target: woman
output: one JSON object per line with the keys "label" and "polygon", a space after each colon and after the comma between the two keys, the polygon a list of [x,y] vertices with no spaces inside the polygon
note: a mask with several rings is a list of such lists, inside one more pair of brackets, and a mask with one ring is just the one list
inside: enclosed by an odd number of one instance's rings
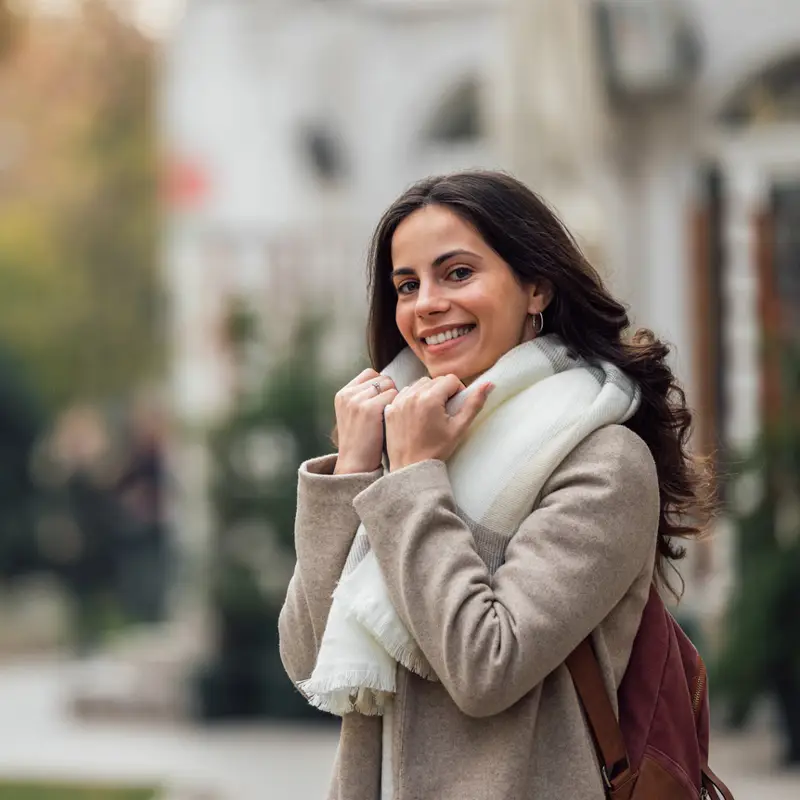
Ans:
{"label": "woman", "polygon": [[421,180],[396,201],[378,224],[371,253],[370,352],[374,369],[364,371],[336,395],[339,454],[309,461],[300,468],[296,533],[297,565],[280,618],[281,654],[288,674],[315,705],[344,716],[330,797],[342,800],[425,798],[469,800],[598,799],[605,796],[590,736],[564,659],[590,633],[611,696],[622,678],[651,583],[682,553],[670,546],[670,537],[696,535],[686,513],[699,503],[699,488],[686,450],[690,413],[665,359],[669,349],[644,330],[626,344],[627,317],[556,217],[534,193],[504,173],[468,172]]}

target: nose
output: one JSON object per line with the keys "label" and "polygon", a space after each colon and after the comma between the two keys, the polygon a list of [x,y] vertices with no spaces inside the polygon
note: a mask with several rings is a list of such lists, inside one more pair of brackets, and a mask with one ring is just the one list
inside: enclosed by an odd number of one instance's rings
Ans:
{"label": "nose", "polygon": [[418,290],[415,309],[417,316],[421,317],[446,312],[449,308],[450,303],[441,287],[439,287],[435,281],[422,281]]}

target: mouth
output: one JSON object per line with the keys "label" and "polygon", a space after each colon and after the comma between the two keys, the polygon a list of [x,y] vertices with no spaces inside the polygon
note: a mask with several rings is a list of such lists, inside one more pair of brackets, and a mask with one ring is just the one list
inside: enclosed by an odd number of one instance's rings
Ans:
{"label": "mouth", "polygon": [[462,344],[475,330],[477,326],[473,324],[450,329],[444,332],[420,339],[420,341],[428,353],[437,354],[454,348]]}

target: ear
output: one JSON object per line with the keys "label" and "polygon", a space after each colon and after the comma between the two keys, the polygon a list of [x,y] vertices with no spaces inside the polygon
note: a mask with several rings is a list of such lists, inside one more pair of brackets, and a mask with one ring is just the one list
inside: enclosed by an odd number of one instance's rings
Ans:
{"label": "ear", "polygon": [[552,300],[553,296],[553,288],[551,282],[545,279],[540,279],[530,285],[529,292],[528,314],[537,314],[543,312],[548,306]]}

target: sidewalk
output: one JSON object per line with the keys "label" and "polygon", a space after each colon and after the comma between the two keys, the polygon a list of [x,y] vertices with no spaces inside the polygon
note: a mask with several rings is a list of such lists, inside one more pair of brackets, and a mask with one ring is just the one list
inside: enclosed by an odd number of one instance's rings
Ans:
{"label": "sidewalk", "polygon": [[718,776],[725,781],[737,800],[800,800],[800,767],[789,771],[777,769],[779,744],[774,731],[762,726],[739,734],[712,735],[710,764]]}
{"label": "sidewalk", "polygon": [[105,724],[83,722],[66,715],[69,682],[74,673],[69,663],[41,662],[0,666],[0,778],[64,781],[152,783],[168,788],[167,800],[314,800],[325,796],[338,734],[334,726],[325,725],[310,727],[245,725],[202,727],[186,725],[141,723]]}
{"label": "sidewalk", "polygon": [[[114,780],[157,783],[169,787],[174,800],[316,800],[325,797],[337,736],[335,726],[262,725],[201,728],[195,726],[138,724],[116,725],[78,722],[62,713],[71,670],[68,663],[42,662],[0,667],[0,777],[48,779]],[[778,743],[767,729],[736,736],[716,736],[712,741],[712,767],[728,784],[738,800],[800,800],[800,772],[777,774],[772,767]]]}

